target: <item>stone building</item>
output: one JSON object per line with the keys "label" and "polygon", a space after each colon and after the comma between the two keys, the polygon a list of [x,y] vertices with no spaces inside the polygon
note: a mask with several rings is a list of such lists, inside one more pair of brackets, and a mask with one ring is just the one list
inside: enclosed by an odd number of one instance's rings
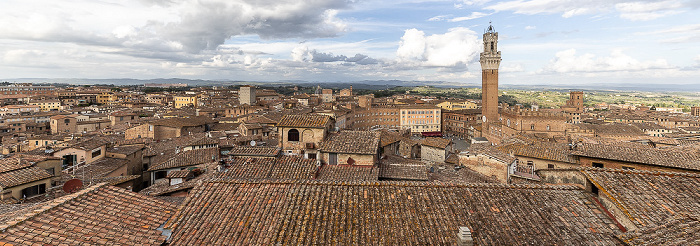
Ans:
{"label": "stone building", "polygon": [[239,92],[239,102],[241,105],[245,104],[250,105],[254,105],[256,102],[256,90],[254,86],[246,85],[240,87]]}
{"label": "stone building", "polygon": [[326,103],[327,102],[333,102],[334,100],[333,90],[331,89],[322,89],[321,92],[321,98],[322,102]]}
{"label": "stone building", "polygon": [[279,146],[285,155],[302,155],[310,159],[316,159],[321,142],[325,140],[329,133],[334,128],[334,119],[326,115],[306,114],[308,115],[286,115],[278,122],[277,126],[279,142]]}
{"label": "stone building", "polygon": [[321,145],[319,149],[322,163],[330,165],[350,165],[371,166],[377,164],[379,152],[379,145],[380,133],[368,131],[342,131],[337,133],[332,133]]}
{"label": "stone building", "polygon": [[421,145],[421,159],[426,161],[439,162],[444,162],[448,156],[453,150],[453,144],[451,140],[438,137],[429,137],[422,140]]}

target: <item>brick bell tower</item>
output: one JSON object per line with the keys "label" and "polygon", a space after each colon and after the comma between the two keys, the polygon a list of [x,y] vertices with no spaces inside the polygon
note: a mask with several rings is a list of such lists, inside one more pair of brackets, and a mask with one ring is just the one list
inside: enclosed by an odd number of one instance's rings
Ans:
{"label": "brick bell tower", "polygon": [[492,25],[490,25],[483,35],[483,42],[484,50],[480,55],[480,61],[482,69],[482,119],[484,123],[499,122],[498,103],[498,71],[501,60],[501,52],[497,50],[498,34]]}

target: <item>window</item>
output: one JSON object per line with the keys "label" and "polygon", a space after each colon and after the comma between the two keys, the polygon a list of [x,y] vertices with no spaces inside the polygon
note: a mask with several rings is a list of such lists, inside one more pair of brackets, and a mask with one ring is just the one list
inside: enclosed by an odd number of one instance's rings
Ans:
{"label": "window", "polygon": [[626,166],[622,166],[621,169],[626,170],[635,170],[635,168],[633,167]]}
{"label": "window", "polygon": [[527,166],[533,166],[533,161],[527,161]]}
{"label": "window", "polygon": [[93,158],[94,158],[101,155],[101,151],[102,149],[100,148],[96,148],[98,149],[93,150],[91,155],[92,157]]}
{"label": "window", "polygon": [[34,196],[41,194],[44,194],[46,191],[46,184],[40,184],[38,185],[26,188],[22,190],[22,198],[26,198]]}
{"label": "window", "polygon": [[548,169],[554,169],[555,167],[555,165],[553,164],[548,164]]}
{"label": "window", "polygon": [[550,126],[548,124],[546,127],[546,130],[550,131],[548,130],[550,130]]}
{"label": "window", "polygon": [[288,131],[288,141],[299,141],[299,131],[296,129],[292,129]]}
{"label": "window", "polygon": [[159,179],[166,178],[167,176],[167,171],[159,171],[157,172],[156,172],[154,176],[155,176],[155,179]]}
{"label": "window", "polygon": [[338,163],[338,158],[337,153],[329,153],[329,165],[337,165]]}
{"label": "window", "polygon": [[535,125],[533,124],[531,124],[531,130],[534,130],[535,129]]}
{"label": "window", "polygon": [[600,168],[604,168],[604,164],[603,163],[599,163],[593,162],[592,165],[593,167]]}
{"label": "window", "polygon": [[55,175],[55,168],[53,167],[46,169],[46,171],[53,175]]}

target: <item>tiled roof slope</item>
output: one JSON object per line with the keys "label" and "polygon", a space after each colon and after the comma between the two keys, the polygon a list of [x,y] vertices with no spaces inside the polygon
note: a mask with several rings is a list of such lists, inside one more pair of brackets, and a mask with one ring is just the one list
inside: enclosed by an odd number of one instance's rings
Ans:
{"label": "tiled roof slope", "polygon": [[427,146],[441,149],[445,149],[452,141],[450,139],[446,139],[438,137],[427,137],[421,141],[421,145],[423,146]]}
{"label": "tiled roof slope", "polygon": [[267,157],[234,157],[226,171],[214,174],[214,179],[313,179],[317,171],[316,161],[312,159],[306,159],[294,156],[282,156],[277,158]]}
{"label": "tiled roof slope", "polygon": [[219,148],[207,148],[203,149],[198,149],[181,152],[177,154],[173,157],[163,162],[157,164],[148,169],[148,171],[151,171],[190,166],[197,165],[219,161]]}
{"label": "tiled roof slope", "polygon": [[13,157],[12,158],[8,158],[0,159],[0,173],[2,173],[20,169],[26,168],[31,166],[33,164],[26,160],[21,160],[21,158]]}
{"label": "tiled roof slope", "polygon": [[571,152],[560,148],[555,148],[542,146],[519,144],[509,144],[505,145],[501,145],[497,147],[495,147],[505,153],[511,153],[516,156],[522,156],[546,160],[556,161],[568,163],[576,163],[575,157],[569,153]]}
{"label": "tiled roof slope", "polygon": [[0,188],[4,188],[2,189],[13,187],[19,185],[53,177],[53,175],[49,173],[45,170],[39,167],[32,167],[28,168],[25,168],[3,173],[0,174]]}
{"label": "tiled roof slope", "polygon": [[622,234],[618,235],[618,238],[626,245],[632,245],[636,246],[647,245],[700,245],[700,219],[697,214],[693,215],[685,214],[680,214],[662,224],[650,226]]}
{"label": "tiled roof slope", "polygon": [[606,195],[612,199],[617,207],[626,214],[635,225],[639,228],[654,224],[662,223],[676,214],[682,212],[694,214],[700,214],[700,195],[697,191],[697,187],[700,187],[700,175],[694,174],[663,172],[635,171],[608,169],[587,168],[582,171],[592,183],[599,188],[601,196]]}
{"label": "tiled roof slope", "polygon": [[594,144],[577,144],[573,153],[575,155],[597,158],[647,164],[668,167],[692,170],[700,170],[700,155],[692,153],[678,151],[639,147],[634,148],[630,147],[624,147],[612,145]]}
{"label": "tiled roof slope", "polygon": [[157,228],[165,222],[177,208],[172,204],[112,186],[108,186],[103,184],[93,186],[72,194],[61,197],[35,207],[16,218],[0,225],[0,244],[5,243],[11,245],[161,245],[166,239]]}
{"label": "tiled roof slope", "polygon": [[484,184],[472,185],[444,185],[419,182],[365,182],[361,183],[304,181],[291,182],[251,181],[205,182],[195,188],[165,227],[173,229],[171,245],[275,245],[279,244],[306,245],[456,245],[459,226],[470,226],[476,245],[616,245],[614,235],[620,232],[614,222],[606,216],[584,191],[568,186],[549,187],[541,186],[517,186]]}
{"label": "tiled roof slope", "polygon": [[331,117],[326,115],[312,115],[308,114],[306,115],[286,115],[281,119],[277,125],[277,127],[296,127],[317,128],[324,128],[328,123],[331,119]]}
{"label": "tiled roof slope", "polygon": [[320,168],[317,179],[321,180],[338,181],[378,181],[379,173],[379,168],[371,167],[352,166],[338,165],[325,165]]}
{"label": "tiled roof slope", "polygon": [[322,143],[319,150],[323,152],[340,153],[363,154],[372,155],[378,153],[380,132],[362,131],[343,131],[341,132],[332,134]]}
{"label": "tiled roof slope", "polygon": [[280,151],[277,147],[258,147],[238,146],[234,146],[227,155],[238,156],[266,156],[273,157],[278,155]]}
{"label": "tiled roof slope", "polygon": [[402,180],[425,181],[429,180],[428,175],[428,168],[425,164],[418,160],[406,159],[397,156],[391,155],[387,155],[381,162],[379,166],[379,177],[384,179],[397,180]]}
{"label": "tiled roof slope", "polygon": [[270,178],[277,179],[312,179],[316,173],[318,169],[316,164],[316,160],[312,159],[305,159],[301,157],[293,156],[283,156],[278,158],[273,169],[272,169],[270,174]]}

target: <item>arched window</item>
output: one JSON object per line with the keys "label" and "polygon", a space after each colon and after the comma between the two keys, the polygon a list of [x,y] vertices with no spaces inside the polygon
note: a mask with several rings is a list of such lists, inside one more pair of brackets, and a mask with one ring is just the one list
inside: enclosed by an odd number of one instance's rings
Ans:
{"label": "arched window", "polygon": [[299,141],[299,131],[296,129],[292,129],[288,131],[288,141]]}

